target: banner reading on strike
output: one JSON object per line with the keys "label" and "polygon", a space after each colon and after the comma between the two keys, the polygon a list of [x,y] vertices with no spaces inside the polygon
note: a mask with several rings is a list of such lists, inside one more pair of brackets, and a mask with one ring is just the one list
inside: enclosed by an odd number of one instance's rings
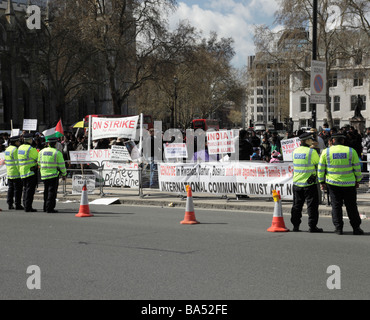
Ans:
{"label": "banner reading on strike", "polygon": [[271,197],[273,190],[279,190],[283,199],[293,199],[293,167],[292,163],[278,163],[274,164],[264,163],[255,163],[249,162],[208,162],[192,164],[163,163],[159,165],[159,182],[161,191],[179,193],[186,193],[186,184],[189,184],[194,192],[218,194],[257,195],[261,197]]}
{"label": "banner reading on strike", "polygon": [[118,138],[116,137],[122,138],[135,139],[136,137],[137,125],[139,120],[139,116],[132,116],[134,117],[116,118],[106,118],[92,117],[92,140],[95,140],[107,138]]}

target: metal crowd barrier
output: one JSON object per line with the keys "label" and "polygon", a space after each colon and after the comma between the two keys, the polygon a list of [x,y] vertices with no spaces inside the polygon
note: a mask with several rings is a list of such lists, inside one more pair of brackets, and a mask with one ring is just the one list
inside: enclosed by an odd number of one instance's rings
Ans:
{"label": "metal crowd barrier", "polygon": [[[70,161],[66,161],[67,175],[67,179],[61,182],[62,191],[64,195],[68,195],[73,194],[72,183],[72,179],[73,175],[82,175],[86,176],[91,175],[95,175],[95,190],[98,190],[98,194],[102,197],[122,194],[122,189],[132,189],[137,190],[137,196],[141,197],[150,196],[150,190],[159,190],[158,165],[155,167],[153,177],[155,182],[154,185],[150,186],[150,178],[151,172],[150,167],[150,163],[139,165],[135,168],[131,167],[128,171],[126,167],[121,170],[118,168],[107,169],[106,166],[109,161],[103,161],[100,163],[96,161],[91,161],[87,163],[75,165],[71,164]],[[367,171],[363,171],[359,189],[357,190],[358,194],[370,193],[370,173]],[[320,191],[320,204],[327,202],[328,198],[326,192]],[[133,179],[133,174],[137,174],[137,179]],[[362,161],[362,165],[366,164],[369,165],[368,162]],[[210,196],[204,193],[204,198],[209,197]],[[129,183],[129,185],[125,185],[125,181]],[[224,194],[219,197],[225,198]],[[122,162],[123,165],[128,163]],[[131,194],[135,195],[132,191]]]}

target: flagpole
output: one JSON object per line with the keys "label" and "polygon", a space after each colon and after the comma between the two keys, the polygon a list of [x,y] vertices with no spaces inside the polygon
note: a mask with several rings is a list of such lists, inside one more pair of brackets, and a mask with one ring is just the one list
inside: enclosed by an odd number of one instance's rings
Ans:
{"label": "flagpole", "polygon": [[91,122],[92,118],[90,114],[89,117],[89,121],[88,136],[88,151],[90,151],[91,147]]}

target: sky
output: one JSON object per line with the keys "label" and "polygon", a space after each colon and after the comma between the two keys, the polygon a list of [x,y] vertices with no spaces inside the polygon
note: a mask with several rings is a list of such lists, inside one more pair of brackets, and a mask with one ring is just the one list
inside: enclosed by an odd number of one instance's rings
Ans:
{"label": "sky", "polygon": [[202,32],[202,36],[208,38],[211,31],[215,31],[218,35],[219,39],[223,37],[226,38],[232,37],[234,40],[234,49],[236,53],[234,58],[231,62],[235,68],[243,68],[247,63],[247,56],[255,54],[253,40],[254,26],[260,24],[265,24],[273,28],[274,14],[278,7],[278,0],[178,0],[178,10],[168,18],[170,29],[175,30],[180,20],[186,20],[199,31]]}

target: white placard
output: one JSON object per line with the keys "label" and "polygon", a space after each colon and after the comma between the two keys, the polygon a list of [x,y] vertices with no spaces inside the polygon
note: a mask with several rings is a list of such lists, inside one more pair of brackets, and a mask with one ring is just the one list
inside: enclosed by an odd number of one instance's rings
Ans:
{"label": "white placard", "polygon": [[164,144],[164,152],[166,159],[186,158],[188,157],[187,148],[185,143],[171,143],[167,144]]}
{"label": "white placard", "polygon": [[79,164],[90,163],[91,161],[90,152],[87,150],[83,150],[79,151],[71,151],[69,152],[71,163],[72,164]]}
{"label": "white placard", "polygon": [[23,130],[28,131],[36,131],[37,129],[37,119],[24,119],[23,122]]}
{"label": "white placard", "polygon": [[231,130],[227,131],[227,130],[223,131],[207,131],[207,136],[208,154],[214,154],[231,153],[235,153],[234,134],[235,133]]}
{"label": "white placard", "polygon": [[131,158],[126,146],[114,145],[112,145],[110,155],[110,161],[118,162],[129,161],[131,160]]}
{"label": "white placard", "polygon": [[287,139],[281,140],[281,145],[283,157],[284,162],[285,161],[293,161],[293,151],[301,145],[301,142],[299,138],[294,138],[290,139]]}
{"label": "white placard", "polygon": [[86,186],[88,194],[94,194],[95,188],[95,175],[73,175],[72,180],[72,194],[81,194],[82,192],[82,188],[86,182]]}

